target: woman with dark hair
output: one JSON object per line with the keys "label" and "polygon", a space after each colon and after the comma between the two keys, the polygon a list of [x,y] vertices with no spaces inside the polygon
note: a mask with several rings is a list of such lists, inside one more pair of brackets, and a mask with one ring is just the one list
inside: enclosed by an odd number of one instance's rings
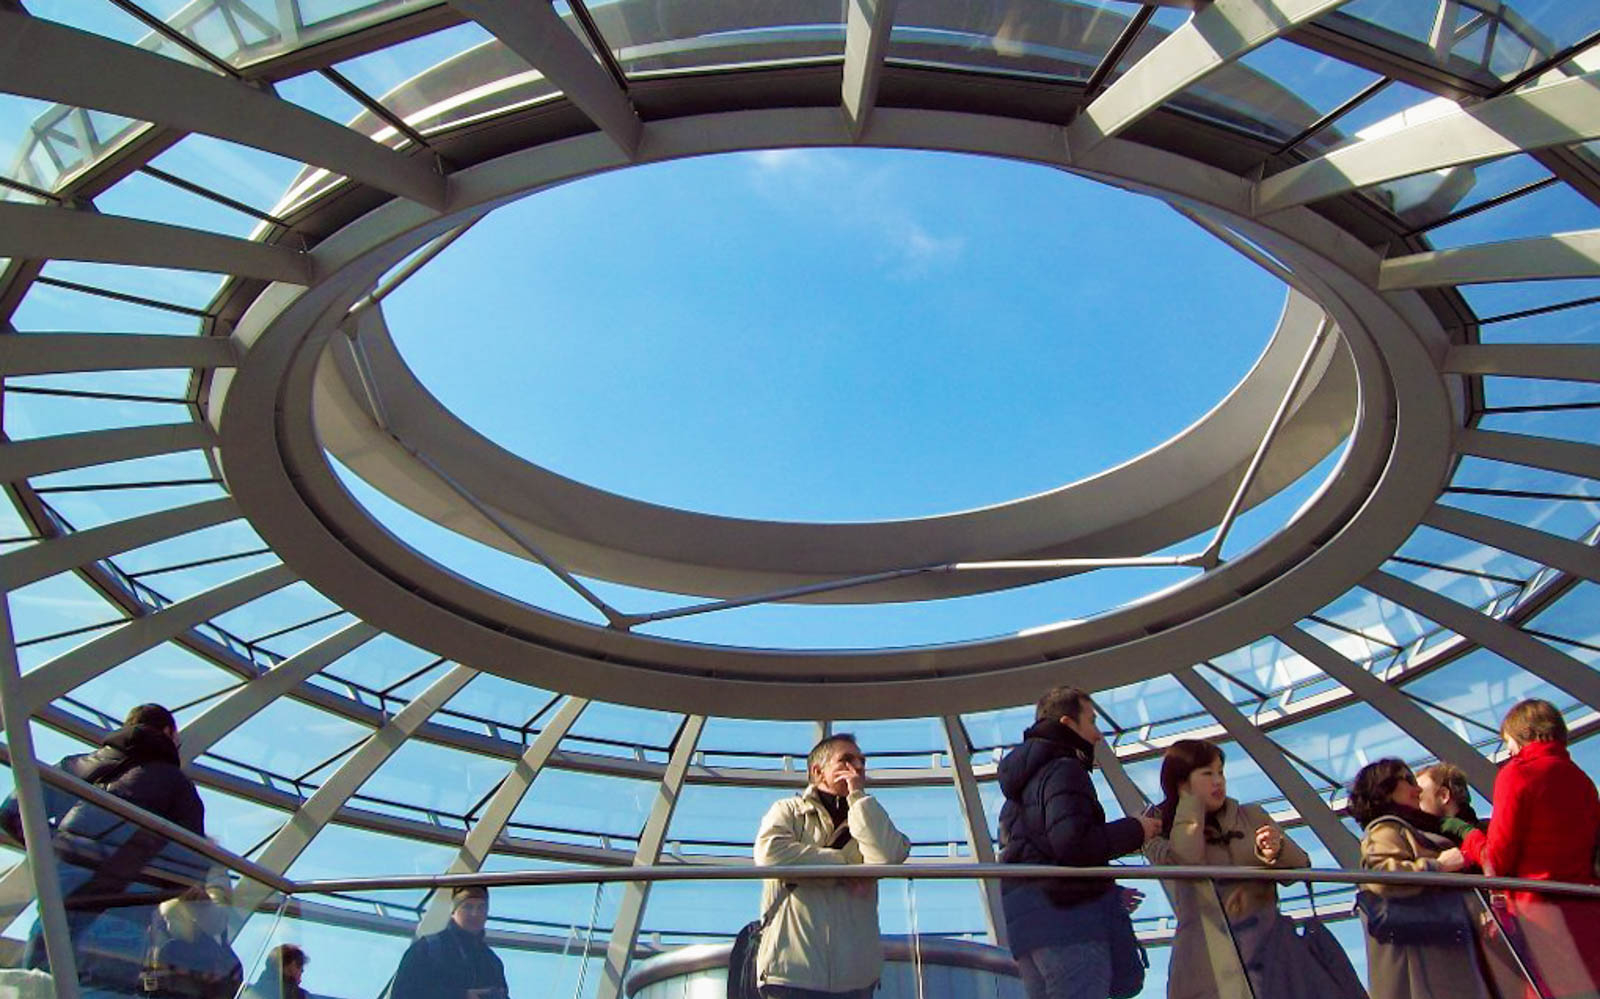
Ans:
{"label": "woman with dark hair", "polygon": [[[1253,995],[1280,999],[1348,994],[1313,960],[1295,960],[1307,956],[1292,925],[1278,912],[1276,885],[1266,881],[1221,881],[1213,882],[1176,882],[1170,887],[1177,923],[1168,978],[1168,999],[1212,999],[1220,995],[1245,995],[1240,970],[1246,971]],[[1154,865],[1205,865],[1289,868],[1310,866],[1308,857],[1257,804],[1242,804],[1227,795],[1223,750],[1207,740],[1179,740],[1166,750],[1159,778],[1165,799],[1153,810],[1161,822],[1160,832],[1143,847],[1147,859]],[[1227,950],[1237,947],[1237,958]]]}
{"label": "woman with dark hair", "polygon": [[[1362,887],[1376,899],[1374,906],[1366,907],[1369,984],[1372,999],[1488,999],[1492,994],[1486,983],[1465,896],[1460,893],[1388,884],[1369,884]],[[1455,841],[1444,832],[1441,819],[1422,810],[1420,788],[1410,768],[1401,759],[1383,758],[1360,769],[1348,795],[1350,814],[1365,828],[1360,849],[1364,869],[1383,871],[1461,872],[1466,862]],[[1425,932],[1400,939],[1385,925],[1377,925],[1375,911],[1395,906],[1394,919],[1408,912],[1426,924]]]}
{"label": "woman with dark hair", "polygon": [[[1512,707],[1499,730],[1511,756],[1499,771],[1494,785],[1494,810],[1487,835],[1473,830],[1463,841],[1462,853],[1490,875],[1600,885],[1594,866],[1600,829],[1600,800],[1593,782],[1573,763],[1566,748],[1567,729],[1560,711],[1547,700],[1525,700]],[[1600,903],[1527,892],[1507,893],[1507,907],[1520,929],[1523,956],[1548,996],[1592,996],[1600,991]]]}

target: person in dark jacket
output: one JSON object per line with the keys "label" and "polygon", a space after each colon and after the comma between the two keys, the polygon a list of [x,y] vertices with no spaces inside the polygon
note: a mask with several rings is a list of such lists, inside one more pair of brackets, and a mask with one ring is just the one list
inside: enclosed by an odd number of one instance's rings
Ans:
{"label": "person in dark jacket", "polygon": [[443,930],[415,939],[403,956],[395,974],[391,999],[507,999],[508,993],[503,964],[485,942],[485,928],[489,910],[488,890],[477,885],[453,889],[451,918]]}
{"label": "person in dark jacket", "polygon": [[309,994],[301,984],[304,972],[309,959],[304,950],[293,944],[282,944],[271,949],[267,954],[262,968],[256,980],[241,993],[242,999],[309,999]]}
{"label": "person in dark jacket", "polygon": [[[1035,723],[1024,732],[1024,741],[999,763],[999,782],[1006,799],[1000,815],[999,831],[1004,863],[1099,866],[1137,850],[1161,829],[1159,817],[1127,817],[1108,823],[1090,778],[1095,744],[1101,741],[1092,701],[1081,689],[1057,686],[1038,701]],[[1105,999],[1110,993],[1112,969],[1110,930],[1115,921],[1112,910],[1124,901],[1112,880],[1003,880],[1002,899],[1010,945],[1029,999]]]}
{"label": "person in dark jacket", "polygon": [[[208,862],[189,851],[52,785],[44,783],[42,792],[59,859],[60,876],[70,935],[79,954],[79,973],[83,981],[106,987],[137,990],[147,930],[161,894],[145,905],[136,896],[161,891],[167,897],[183,885],[202,882]],[[204,836],[204,807],[194,784],[180,769],[177,722],[170,711],[159,704],[142,704],[129,711],[122,727],[106,736],[96,751],[64,757],[57,767],[198,835]],[[49,970],[38,925],[29,937],[24,961],[27,967]],[[20,817],[13,797],[0,806],[0,825],[21,840]],[[145,874],[148,866],[165,867],[172,877],[166,884],[152,885]]]}

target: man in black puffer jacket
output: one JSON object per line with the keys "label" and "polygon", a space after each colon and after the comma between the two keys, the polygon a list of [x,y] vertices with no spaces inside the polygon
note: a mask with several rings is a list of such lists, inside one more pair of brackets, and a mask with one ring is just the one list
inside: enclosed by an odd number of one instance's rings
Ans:
{"label": "man in black puffer jacket", "polygon": [[[1099,866],[1138,850],[1160,827],[1156,818],[1128,817],[1108,823],[1091,781],[1094,747],[1102,738],[1096,726],[1094,708],[1088,695],[1074,687],[1057,687],[1038,702],[1035,724],[1024,733],[1024,741],[999,763],[999,782],[1006,799],[1000,815],[999,831],[1004,863]],[[1111,989],[1111,908],[1122,904],[1116,884],[1109,880],[1004,880],[1001,886],[1010,947],[1016,958],[1028,999],[1106,999]]]}
{"label": "man in black puffer jacket", "polygon": [[[175,893],[175,885],[203,880],[208,862],[194,854],[49,784],[43,784],[43,795],[60,862],[63,898],[83,980],[102,986],[137,991],[147,928],[156,903]],[[169,710],[158,704],[143,704],[130,710],[122,727],[106,736],[97,751],[64,757],[57,767],[198,835],[204,835],[204,807],[192,781],[179,768],[177,722]],[[148,883],[144,871],[151,863],[169,870],[172,882],[147,903],[131,896],[163,889]],[[0,825],[20,840],[21,829],[14,798],[0,806]],[[44,970],[49,965],[37,932],[30,935],[24,963]]]}

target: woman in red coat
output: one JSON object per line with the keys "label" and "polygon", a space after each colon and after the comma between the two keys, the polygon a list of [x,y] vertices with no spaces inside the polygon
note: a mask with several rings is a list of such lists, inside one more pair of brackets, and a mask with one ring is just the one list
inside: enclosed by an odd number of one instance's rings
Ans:
{"label": "woman in red coat", "polygon": [[[1594,867],[1596,840],[1600,833],[1600,800],[1593,782],[1572,762],[1566,748],[1567,730],[1560,712],[1546,700],[1524,700],[1509,710],[1500,730],[1512,755],[1499,772],[1494,787],[1494,808],[1487,835],[1473,829],[1462,843],[1462,854],[1490,875],[1600,885]],[[1521,930],[1524,955],[1547,995],[1558,997],[1600,995],[1600,902],[1531,892],[1511,892],[1507,903]]]}

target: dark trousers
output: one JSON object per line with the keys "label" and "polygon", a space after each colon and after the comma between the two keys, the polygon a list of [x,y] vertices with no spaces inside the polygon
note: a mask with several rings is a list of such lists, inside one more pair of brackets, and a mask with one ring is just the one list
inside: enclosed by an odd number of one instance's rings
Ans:
{"label": "dark trousers", "polygon": [[869,999],[877,988],[875,984],[866,988],[841,992],[828,992],[783,985],[761,985],[760,990],[761,999]]}

